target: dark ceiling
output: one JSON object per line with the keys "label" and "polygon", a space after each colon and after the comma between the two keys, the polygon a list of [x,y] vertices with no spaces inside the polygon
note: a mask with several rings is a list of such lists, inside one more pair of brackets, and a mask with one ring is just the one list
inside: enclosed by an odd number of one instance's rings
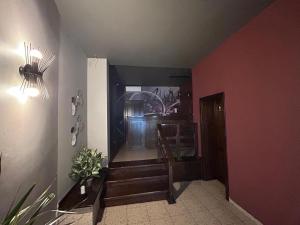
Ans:
{"label": "dark ceiling", "polygon": [[121,82],[125,85],[130,86],[140,85],[141,86],[180,86],[187,82],[191,82],[191,69],[181,68],[172,68],[150,67],[146,67],[126,66],[110,65],[110,76],[117,76]]}
{"label": "dark ceiling", "polygon": [[230,35],[238,30],[268,5],[273,0],[122,0],[118,1],[114,0],[55,0],[61,15],[62,25],[77,42],[85,52],[88,57],[94,57],[107,58],[111,64],[118,65],[145,66],[191,68],[224,41]]}

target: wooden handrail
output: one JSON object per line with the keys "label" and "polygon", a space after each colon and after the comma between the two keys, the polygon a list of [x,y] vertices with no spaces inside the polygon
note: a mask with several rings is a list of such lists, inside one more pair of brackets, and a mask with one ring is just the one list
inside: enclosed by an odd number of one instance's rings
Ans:
{"label": "wooden handrail", "polygon": [[173,177],[173,166],[175,162],[173,155],[167,140],[166,139],[164,135],[163,130],[161,124],[157,124],[158,140],[159,148],[160,150],[163,157],[164,155],[164,159],[166,159],[168,166],[168,177],[169,181],[168,183],[169,187],[168,196],[168,200],[169,204],[173,204],[176,203],[174,196]]}

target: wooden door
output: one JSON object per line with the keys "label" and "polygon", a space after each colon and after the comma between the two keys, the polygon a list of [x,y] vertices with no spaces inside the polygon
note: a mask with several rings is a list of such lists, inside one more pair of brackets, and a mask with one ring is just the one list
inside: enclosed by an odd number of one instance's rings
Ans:
{"label": "wooden door", "polygon": [[228,193],[228,174],[227,163],[226,140],[225,123],[224,100],[224,94],[223,93],[205,97],[200,99],[200,115],[201,135],[202,157],[202,177],[206,180],[217,179],[225,185]]}
{"label": "wooden door", "polygon": [[131,148],[139,146],[144,147],[145,130],[144,109],[144,101],[142,100],[130,100],[125,103],[124,113],[126,126],[126,139],[127,147]]}
{"label": "wooden door", "polygon": [[224,184],[225,184],[226,180],[227,173],[226,158],[226,144],[225,127],[224,106],[224,102],[222,96],[217,96],[214,102],[214,108],[213,112],[214,112],[213,122],[214,126],[213,134],[213,142],[215,150],[216,157],[215,164],[215,168],[216,178]]}
{"label": "wooden door", "polygon": [[145,142],[144,144],[145,136],[145,122],[143,117],[128,117],[127,120],[127,139],[126,144],[127,142],[127,147],[130,148],[139,146],[141,147],[145,147]]}

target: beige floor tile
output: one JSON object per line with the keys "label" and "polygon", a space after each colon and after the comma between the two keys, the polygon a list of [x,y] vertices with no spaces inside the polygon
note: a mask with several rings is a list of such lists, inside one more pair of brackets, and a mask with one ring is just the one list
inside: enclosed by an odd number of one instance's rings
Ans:
{"label": "beige floor tile", "polygon": [[244,223],[244,224],[249,225],[256,225],[257,223],[253,220],[250,218],[240,210],[233,205],[234,204],[228,203],[228,205],[226,205],[227,210],[228,209]]}
{"label": "beige floor tile", "polygon": [[200,199],[200,200],[204,198],[208,198],[212,197],[212,194],[211,194],[204,189],[202,188],[196,188],[191,191],[191,192],[195,198]]}
{"label": "beige floor tile", "polygon": [[229,204],[226,205],[227,210],[228,209],[242,221],[246,221],[250,219],[242,212],[234,206],[233,205],[229,203]]}
{"label": "beige floor tile", "polygon": [[125,205],[123,206],[119,206],[109,207],[105,208],[104,215],[104,217],[112,215],[115,216],[126,216],[126,207]]}
{"label": "beige floor tile", "polygon": [[192,185],[197,186],[195,185],[199,186],[197,185],[202,185],[203,180],[202,182],[202,180],[196,180],[191,182],[190,181],[190,186],[194,186]]}
{"label": "beige floor tile", "polygon": [[132,208],[127,210],[127,218],[128,224],[141,223],[146,222],[144,223],[149,222],[149,218],[148,216],[146,207],[135,207],[137,208]]}
{"label": "beige floor tile", "polygon": [[142,221],[144,222],[133,223],[129,223],[126,225],[151,225],[149,221]]}
{"label": "beige floor tile", "polygon": [[[249,225],[241,221],[235,222],[229,225]],[[256,223],[255,225],[257,225]],[[249,224],[250,225],[250,224]],[[253,224],[252,224],[253,225]]]}
{"label": "beige floor tile", "polygon": [[207,210],[208,211],[200,211],[191,213],[191,215],[197,224],[212,225],[221,225],[220,221],[216,218]]}
{"label": "beige floor tile", "polygon": [[133,208],[135,208],[140,207],[138,208],[142,207],[146,207],[148,203],[148,202],[144,203],[140,203],[130,204],[126,205],[127,210]]}
{"label": "beige floor tile", "polygon": [[127,216],[122,217],[120,216],[116,216],[110,215],[112,216],[108,216],[104,218],[104,224],[107,225],[126,225],[127,223]]}
{"label": "beige floor tile", "polygon": [[148,216],[150,220],[160,219],[162,218],[169,217],[169,215],[166,209],[166,204],[163,202],[159,202],[156,204],[147,205],[147,210]]}
{"label": "beige floor tile", "polygon": [[202,211],[207,211],[207,209],[202,203],[201,204],[199,200],[195,199],[190,199],[192,200],[184,201],[183,204],[184,204],[186,209],[191,213],[195,211],[195,212]]}
{"label": "beige floor tile", "polygon": [[256,222],[249,218],[245,219],[244,218],[243,223],[246,225],[257,225],[257,222]]}
{"label": "beige floor tile", "polygon": [[149,206],[164,206],[169,203],[165,200],[160,200],[162,201],[155,201],[147,202],[146,204],[147,208]]}
{"label": "beige floor tile", "polygon": [[[209,221],[204,223],[206,225],[222,225],[222,223],[218,220],[215,218],[211,218]],[[232,225],[234,225],[233,223]]]}
{"label": "beige floor tile", "polygon": [[163,218],[154,220],[150,220],[150,225],[173,225],[173,223],[170,217],[167,217]]}
{"label": "beige floor tile", "polygon": [[211,198],[211,199],[203,201],[203,205],[210,210],[215,209],[221,208],[225,208],[226,207],[225,204],[226,204],[225,200],[223,201],[224,200],[220,200],[213,198]]}
{"label": "beige floor tile", "polygon": [[190,200],[195,198],[195,196],[190,192],[184,192],[179,196],[178,197],[176,200],[177,201],[185,201]]}
{"label": "beige floor tile", "polygon": [[169,215],[172,216],[182,215],[183,213],[183,215],[188,213],[188,211],[183,202],[178,202],[175,204],[170,204],[166,205],[166,209]]}
{"label": "beige floor tile", "polygon": [[232,213],[229,209],[225,208],[223,209],[214,209],[210,211],[222,224],[222,225],[226,225],[239,224],[242,222],[239,218]]}
{"label": "beige floor tile", "polygon": [[225,196],[225,188],[220,187],[215,185],[212,185],[204,187],[206,190],[207,191],[211,194],[216,195],[216,194]]}
{"label": "beige floor tile", "polygon": [[77,214],[71,214],[65,215],[61,218],[60,223],[60,224],[65,225],[72,223],[73,224],[81,225],[90,224],[92,221],[92,213],[79,213]]}
{"label": "beige floor tile", "polygon": [[171,219],[174,225],[196,225],[196,223],[193,218],[189,215],[188,214],[186,215],[182,215],[171,217]]}

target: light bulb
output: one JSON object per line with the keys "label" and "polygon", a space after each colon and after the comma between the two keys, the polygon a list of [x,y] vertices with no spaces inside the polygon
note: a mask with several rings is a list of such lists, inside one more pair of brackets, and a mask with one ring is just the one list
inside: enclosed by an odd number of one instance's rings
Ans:
{"label": "light bulb", "polygon": [[27,96],[32,97],[37,97],[40,93],[40,91],[36,88],[27,88],[24,90],[24,94]]}
{"label": "light bulb", "polygon": [[17,98],[20,103],[25,104],[27,100],[27,96],[26,94],[21,92],[19,87],[11,87],[11,88],[7,90],[8,94],[9,94]]}
{"label": "light bulb", "polygon": [[36,49],[32,49],[30,52],[30,56],[34,57],[40,60],[40,59],[44,58],[43,57],[42,53],[38,50]]}

